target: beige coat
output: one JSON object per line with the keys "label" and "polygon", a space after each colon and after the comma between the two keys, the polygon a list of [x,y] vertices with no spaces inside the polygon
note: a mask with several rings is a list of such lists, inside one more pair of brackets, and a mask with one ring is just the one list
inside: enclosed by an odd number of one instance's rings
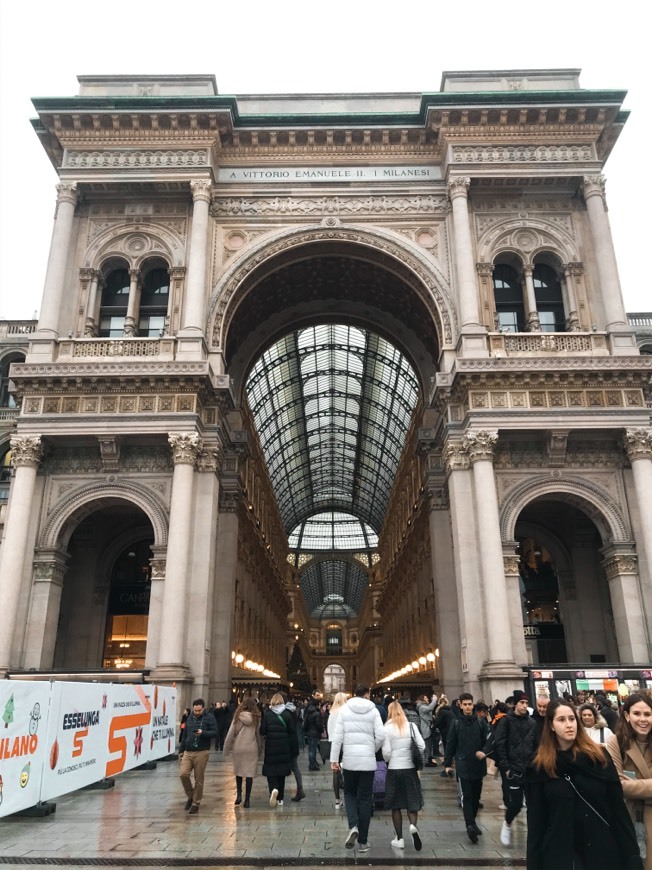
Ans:
{"label": "beige coat", "polygon": [[263,746],[263,740],[259,732],[259,725],[249,711],[243,711],[239,716],[234,718],[225,739],[224,746],[224,755],[232,754],[234,775],[245,778],[252,778],[256,776],[258,771],[258,762]]}
{"label": "beige coat", "polygon": [[[640,806],[640,801],[644,802],[644,820],[647,837],[647,857],[645,863],[646,870],[652,870],[652,740],[648,740],[645,756],[635,743],[628,749],[625,760],[622,759],[616,737],[612,735],[608,740],[606,746],[618,772],[621,782],[628,809],[633,819],[637,805]],[[636,772],[636,780],[624,775],[623,770]]]}

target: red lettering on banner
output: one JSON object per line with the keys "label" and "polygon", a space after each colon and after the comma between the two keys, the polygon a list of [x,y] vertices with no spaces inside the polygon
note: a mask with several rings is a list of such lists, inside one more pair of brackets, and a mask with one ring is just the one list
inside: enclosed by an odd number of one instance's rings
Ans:
{"label": "red lettering on banner", "polygon": [[18,736],[14,738],[0,738],[0,759],[7,759],[35,753],[38,745],[38,737],[35,735],[28,735]]}

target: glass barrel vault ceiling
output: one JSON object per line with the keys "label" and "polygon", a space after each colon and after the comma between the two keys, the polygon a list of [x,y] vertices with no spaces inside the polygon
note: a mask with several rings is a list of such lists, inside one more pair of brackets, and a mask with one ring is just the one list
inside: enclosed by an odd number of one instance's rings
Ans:
{"label": "glass barrel vault ceiling", "polygon": [[[291,534],[309,518],[328,513],[335,550],[361,550],[360,541],[351,542],[349,534],[338,534],[345,513],[358,519],[357,533],[366,536],[365,524],[377,535],[380,531],[410,420],[418,399],[418,381],[407,359],[384,338],[356,327],[334,324],[323,324],[293,332],[273,344],[255,364],[247,381],[246,391],[286,532],[298,549],[322,549],[298,540],[299,533],[305,537],[305,529]],[[351,592],[342,603],[357,612],[360,603]],[[327,594],[339,594],[331,579],[320,587]],[[309,612],[326,603],[323,599],[315,603],[312,594],[308,599]],[[346,570],[342,568],[339,589],[344,590]]]}

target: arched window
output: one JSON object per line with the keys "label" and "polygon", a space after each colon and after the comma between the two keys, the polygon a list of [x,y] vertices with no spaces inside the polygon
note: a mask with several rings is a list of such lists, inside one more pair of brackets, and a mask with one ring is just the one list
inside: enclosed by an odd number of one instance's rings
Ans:
{"label": "arched window", "polygon": [[125,267],[110,272],[105,279],[101,299],[99,335],[103,337],[118,338],[124,336],[124,324],[128,307],[130,284],[129,272]]}
{"label": "arched window", "polygon": [[342,655],[342,630],[340,626],[336,624],[328,624],[326,630],[326,649],[328,655]]}
{"label": "arched window", "polygon": [[150,564],[152,540],[143,540],[134,543],[125,549],[116,560],[111,575],[104,654],[104,668],[133,669],[140,669],[144,667],[148,625],[148,619],[151,584],[151,568]]}
{"label": "arched window", "polygon": [[15,399],[9,392],[9,370],[12,363],[19,362],[24,362],[24,356],[15,354],[11,354],[5,358],[0,363],[0,407],[14,409],[17,407]]}
{"label": "arched window", "polygon": [[519,276],[515,269],[508,264],[500,263],[494,266],[493,275],[494,297],[498,323],[498,329],[502,332],[524,332],[525,316],[523,298],[523,293]]}
{"label": "arched window", "polygon": [[162,335],[164,331],[168,308],[169,290],[169,274],[167,268],[154,268],[146,274],[143,284],[140,300],[139,336],[158,337]]}
{"label": "arched window", "polygon": [[561,286],[556,272],[551,266],[540,263],[534,266],[533,279],[538,315],[542,332],[565,332],[565,316],[562,292]]}

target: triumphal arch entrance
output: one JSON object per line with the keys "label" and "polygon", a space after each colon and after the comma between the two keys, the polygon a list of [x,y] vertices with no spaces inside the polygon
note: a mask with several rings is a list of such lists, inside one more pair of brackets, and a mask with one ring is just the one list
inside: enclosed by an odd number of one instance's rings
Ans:
{"label": "triumphal arch entrance", "polygon": [[35,130],[59,175],[52,245],[38,325],[25,339],[24,357],[11,350],[11,391],[20,412],[0,444],[3,468],[14,468],[1,550],[0,671],[135,673],[217,701],[243,691],[323,691],[364,682],[392,692],[427,688],[501,699],[523,684],[525,666],[643,666],[650,661],[652,533],[652,434],[649,417],[651,359],[640,354],[623,305],[607,214],[603,169],[623,125],[622,92],[582,90],[577,69],[444,73],[439,91],[427,94],[221,97],[211,76],[81,76],[78,96],[35,99]]}

